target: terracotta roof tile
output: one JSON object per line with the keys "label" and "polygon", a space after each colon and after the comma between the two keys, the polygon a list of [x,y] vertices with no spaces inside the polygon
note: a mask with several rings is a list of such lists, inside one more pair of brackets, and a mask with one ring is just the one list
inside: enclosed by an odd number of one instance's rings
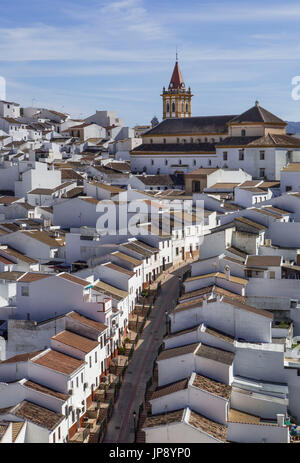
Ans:
{"label": "terracotta roof tile", "polygon": [[199,346],[201,344],[197,343],[187,345],[183,346],[165,350],[162,351],[157,360],[158,361],[169,359],[175,357],[189,354],[194,353]]}
{"label": "terracotta roof tile", "polygon": [[71,274],[66,273],[62,273],[57,275],[58,277],[71,282],[79,285],[85,287],[91,284],[90,283],[90,282],[86,280],[79,278]]}
{"label": "terracotta roof tile", "polygon": [[54,412],[48,409],[28,401],[24,400],[19,404],[12,409],[11,413],[20,418],[27,420],[51,431],[57,427],[64,419],[64,415]]}
{"label": "terracotta roof tile", "polygon": [[67,330],[65,330],[52,337],[52,339],[66,345],[74,348],[83,352],[87,354],[97,347],[99,343],[86,337],[82,336],[79,335]]}
{"label": "terracotta roof tile", "polygon": [[67,313],[66,317],[71,318],[77,321],[81,324],[92,327],[93,328],[100,332],[101,332],[105,331],[108,327],[108,326],[97,321],[95,321],[91,319],[81,315],[79,313],[75,312],[72,312],[68,314]]}
{"label": "terracotta roof tile", "polygon": [[5,360],[1,362],[0,363],[0,364],[4,364],[18,362],[25,362],[35,357],[42,352],[44,351],[40,350],[39,351],[35,351],[28,353],[18,354]]}
{"label": "terracotta roof tile", "polygon": [[163,426],[172,423],[177,422],[181,422],[183,418],[184,410],[185,409],[181,409],[173,412],[150,416],[146,418],[143,428],[148,428],[158,426]]}
{"label": "terracotta roof tile", "polygon": [[225,443],[227,439],[227,427],[211,420],[191,410],[190,414],[189,423],[190,424],[200,430]]}
{"label": "terracotta roof tile", "polygon": [[24,382],[24,386],[42,393],[60,399],[64,401],[68,400],[68,394],[65,394],[54,390],[42,385],[29,380],[28,380]]}
{"label": "terracotta roof tile", "polygon": [[208,359],[213,360],[217,362],[226,364],[227,365],[232,365],[235,355],[234,353],[230,352],[203,344],[201,344],[200,348],[197,350],[196,355]]}
{"label": "terracotta roof tile", "polygon": [[150,400],[153,400],[173,393],[186,389],[188,386],[189,379],[185,377],[185,379],[172,383],[162,387],[156,389],[153,393]]}
{"label": "terracotta roof tile", "polygon": [[85,362],[72,357],[53,350],[48,350],[43,354],[39,356],[39,357],[33,360],[32,359],[33,363],[37,364],[67,375],[71,375],[79,369],[84,366]]}
{"label": "terracotta roof tile", "polygon": [[25,274],[18,280],[18,282],[27,283],[38,281],[42,279],[48,278],[54,275],[52,274],[42,274],[33,272],[29,272]]}
{"label": "terracotta roof tile", "polygon": [[230,398],[232,387],[223,383],[219,382],[207,377],[202,375],[196,374],[192,385],[203,390],[211,393],[212,394],[219,396],[228,400]]}

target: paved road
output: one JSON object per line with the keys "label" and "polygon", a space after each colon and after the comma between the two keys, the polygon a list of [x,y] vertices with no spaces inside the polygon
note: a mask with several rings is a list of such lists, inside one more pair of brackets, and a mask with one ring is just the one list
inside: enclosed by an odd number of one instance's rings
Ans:
{"label": "paved road", "polygon": [[[170,275],[170,278],[162,285],[161,292],[155,303],[155,308],[153,309],[149,319],[150,323],[144,330],[141,339],[141,343],[134,353],[126,372],[120,392],[118,400],[115,405],[112,417],[109,423],[104,442],[109,443],[134,443],[134,423],[133,414],[134,410],[138,415],[139,406],[144,400],[146,384],[152,374],[153,363],[156,357],[166,331],[166,318],[165,311],[169,311],[173,309],[179,295],[180,283],[177,275]],[[182,274],[182,268],[175,273]]]}

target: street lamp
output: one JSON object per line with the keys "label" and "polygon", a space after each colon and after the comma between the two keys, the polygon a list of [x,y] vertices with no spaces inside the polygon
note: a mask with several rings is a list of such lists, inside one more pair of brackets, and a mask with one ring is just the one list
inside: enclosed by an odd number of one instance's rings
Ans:
{"label": "street lamp", "polygon": [[134,410],[133,414],[134,424],[134,433],[136,430],[136,413]]}

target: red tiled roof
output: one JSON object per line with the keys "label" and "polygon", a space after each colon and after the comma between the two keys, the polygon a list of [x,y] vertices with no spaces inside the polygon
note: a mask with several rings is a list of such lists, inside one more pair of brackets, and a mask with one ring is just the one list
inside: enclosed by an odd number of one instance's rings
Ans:
{"label": "red tiled roof", "polygon": [[182,77],[178,62],[176,61],[172,76],[170,82],[169,89],[181,89],[184,82]]}
{"label": "red tiled roof", "polygon": [[47,350],[44,354],[37,358],[33,360],[33,363],[40,365],[61,373],[69,375],[73,373],[85,364],[85,362],[74,358],[68,355],[60,353],[60,352],[52,350]]}

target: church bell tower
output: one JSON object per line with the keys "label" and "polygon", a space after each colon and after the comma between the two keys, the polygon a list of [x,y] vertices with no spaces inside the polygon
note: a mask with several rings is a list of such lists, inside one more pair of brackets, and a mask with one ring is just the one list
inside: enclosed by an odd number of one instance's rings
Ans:
{"label": "church bell tower", "polygon": [[191,100],[192,96],[190,86],[188,90],[186,89],[179,66],[178,61],[178,57],[176,53],[176,61],[175,65],[168,89],[163,88],[162,96],[163,100],[163,119],[172,118],[191,117]]}

